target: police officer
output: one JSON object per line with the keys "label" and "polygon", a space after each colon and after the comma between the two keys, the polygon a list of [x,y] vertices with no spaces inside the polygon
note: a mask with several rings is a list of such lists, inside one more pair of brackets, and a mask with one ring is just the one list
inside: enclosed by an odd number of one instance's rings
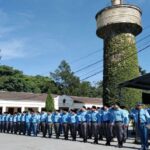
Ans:
{"label": "police officer", "polygon": [[128,110],[127,110],[125,105],[123,104],[121,104],[120,108],[121,108],[124,114],[124,119],[126,120],[122,121],[127,123],[125,124],[123,124],[123,142],[125,143],[128,137],[128,132],[129,118],[129,114]]}
{"label": "police officer", "polygon": [[60,132],[60,125],[62,121],[61,118],[62,120],[60,112],[57,110],[54,112],[53,118],[54,128],[57,140],[58,138],[59,140]]}
{"label": "police officer", "polygon": [[9,130],[12,134],[13,132],[13,114],[10,114],[9,121]]}
{"label": "police officer", "polygon": [[68,140],[68,136],[69,126],[68,122],[69,124],[69,115],[67,111],[63,110],[62,119],[62,124],[64,135],[65,140]]}
{"label": "police officer", "polygon": [[92,125],[91,120],[92,122],[91,117],[92,119],[91,115],[92,111],[91,108],[87,108],[87,117],[88,115],[87,119],[88,117],[87,122],[87,126],[88,138],[91,139],[92,137]]}
{"label": "police officer", "polygon": [[97,110],[96,107],[97,106],[92,106],[91,120],[92,124],[92,131],[94,138],[94,144],[98,144],[98,126],[101,120],[100,115]]}
{"label": "police officer", "polygon": [[14,134],[17,134],[17,112],[15,112],[13,116],[13,130]]}
{"label": "police officer", "polygon": [[79,109],[77,113],[78,122],[77,127],[79,137],[82,138],[82,134],[81,125],[81,109]]}
{"label": "police officer", "polygon": [[21,115],[21,134],[22,132],[24,136],[26,133],[26,121],[25,123],[26,112],[24,111]]}
{"label": "police officer", "polygon": [[147,110],[145,109],[143,109],[143,104],[139,102],[140,103],[137,103],[135,111],[134,112],[133,111],[131,115],[133,116],[135,123],[138,127],[139,133],[140,133],[141,143],[141,150],[148,150],[148,133],[146,125],[150,123],[150,116]]}
{"label": "police officer", "polygon": [[46,122],[47,114],[44,109],[41,113],[40,124],[41,122],[41,128],[43,136],[44,137],[46,137]]}
{"label": "police officer", "polygon": [[77,113],[76,115],[75,110],[70,110],[69,120],[70,128],[71,133],[72,141],[76,141],[77,125],[78,123]]}
{"label": "police officer", "polygon": [[39,111],[36,112],[37,114],[38,121],[37,126],[37,134],[40,133],[40,120],[41,116]]}
{"label": "police officer", "polygon": [[101,113],[102,125],[104,133],[104,135],[106,139],[106,144],[104,145],[109,146],[110,146],[111,138],[110,123],[111,118],[110,117],[111,115],[109,109],[109,105],[105,104],[107,105],[104,105]]}
{"label": "police officer", "polygon": [[118,142],[118,146],[119,148],[123,147],[123,124],[126,124],[125,120],[124,116],[125,117],[123,112],[120,108],[118,103],[117,102],[114,106],[114,108],[112,112],[111,113],[111,123],[114,124],[115,129],[115,133],[117,137]]}
{"label": "police officer", "polygon": [[5,118],[6,122],[6,130],[8,134],[9,132],[9,121],[10,115],[7,111],[6,116],[6,120]]}
{"label": "police officer", "polygon": [[30,136],[31,134],[31,112],[29,110],[26,114],[25,118],[26,128],[27,135]]}
{"label": "police officer", "polygon": [[48,111],[46,121],[46,128],[48,133],[48,137],[51,138],[52,134],[53,122],[53,116],[52,111]]}
{"label": "police officer", "polygon": [[88,118],[87,111],[85,106],[84,105],[81,109],[81,127],[83,139],[83,142],[87,142],[87,133],[88,135],[87,130],[87,122]]}
{"label": "police officer", "polygon": [[32,111],[31,118],[31,131],[33,132],[33,136],[37,136],[37,127],[38,119],[37,115],[35,111]]}
{"label": "police officer", "polygon": [[18,131],[20,136],[21,134],[21,113],[19,111],[17,114],[17,133]]}

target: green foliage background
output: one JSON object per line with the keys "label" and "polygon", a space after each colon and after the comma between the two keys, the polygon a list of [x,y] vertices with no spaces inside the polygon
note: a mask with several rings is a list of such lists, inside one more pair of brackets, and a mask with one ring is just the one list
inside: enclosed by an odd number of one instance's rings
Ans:
{"label": "green foliage background", "polygon": [[40,93],[47,93],[49,89],[53,94],[57,94],[64,95],[62,94],[78,96],[97,97],[102,97],[102,82],[97,82],[94,86],[89,82],[86,81],[82,82],[80,81],[79,77],[75,76],[67,62],[63,60],[55,71],[50,73],[50,76],[46,77],[38,75],[36,76],[31,76],[23,74],[23,72],[13,68],[13,67],[2,65],[0,67],[0,90],[7,91],[27,92]]}
{"label": "green foliage background", "polygon": [[55,109],[54,105],[54,101],[51,95],[51,93],[49,89],[48,94],[46,100],[46,104],[45,105],[46,111],[54,111]]}
{"label": "green foliage background", "polygon": [[[141,100],[141,92],[137,90],[131,89],[122,89],[122,97],[120,100],[119,93],[118,84],[136,77],[139,76],[139,71],[137,53],[136,55],[134,54],[138,51],[136,49],[135,38],[132,34],[128,33],[122,33],[115,35],[105,39],[104,46],[104,61],[105,59],[104,68],[103,88],[103,98],[105,103],[110,103],[114,102],[119,101],[123,102],[128,107],[132,107],[137,101]],[[129,56],[133,55],[132,56],[132,57]]]}

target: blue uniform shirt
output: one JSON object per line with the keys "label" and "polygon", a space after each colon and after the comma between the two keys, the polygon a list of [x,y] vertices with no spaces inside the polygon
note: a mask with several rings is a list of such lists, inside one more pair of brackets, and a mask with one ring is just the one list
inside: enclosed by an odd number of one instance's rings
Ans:
{"label": "blue uniform shirt", "polygon": [[25,122],[25,120],[26,114],[24,112],[21,116],[21,122]]}
{"label": "blue uniform shirt", "polygon": [[68,123],[69,119],[69,114],[67,113],[65,114],[63,114],[62,117],[62,123]]}
{"label": "blue uniform shirt", "polygon": [[78,119],[76,114],[70,114],[69,117],[69,123],[74,123],[72,124],[77,123],[78,123]]}
{"label": "blue uniform shirt", "polygon": [[1,122],[2,120],[2,122],[6,121],[6,114],[2,114]]}
{"label": "blue uniform shirt", "polygon": [[13,115],[10,115],[9,120],[9,122],[13,122]]}
{"label": "blue uniform shirt", "polygon": [[46,119],[46,123],[52,123],[53,121],[53,114],[48,114]]}
{"label": "blue uniform shirt", "polygon": [[16,113],[13,117],[13,122],[16,123],[17,121],[17,115]]}
{"label": "blue uniform shirt", "polygon": [[137,122],[138,124],[138,115],[140,118],[140,123],[150,123],[150,116],[147,110],[146,109],[136,110],[138,109],[133,109],[130,114],[133,118],[136,124]]}
{"label": "blue uniform shirt", "polygon": [[87,122],[91,122],[92,120],[92,111],[88,111],[87,114]]}
{"label": "blue uniform shirt", "polygon": [[81,111],[81,122],[87,122],[88,118],[87,111],[83,111],[82,113]]}
{"label": "blue uniform shirt", "polygon": [[25,117],[25,121],[26,123],[30,123],[31,121],[31,114],[29,113],[27,113]]}
{"label": "blue uniform shirt", "polygon": [[9,121],[10,114],[7,114],[6,117],[5,121],[6,119],[6,122],[10,122]]}
{"label": "blue uniform shirt", "polygon": [[21,114],[19,114],[21,113],[17,114],[17,122],[21,122]]}
{"label": "blue uniform shirt", "polygon": [[41,116],[40,121],[42,122],[46,122],[47,114],[48,113],[42,113]]}
{"label": "blue uniform shirt", "polygon": [[78,112],[77,114],[78,122],[81,122],[81,112]]}
{"label": "blue uniform shirt", "polygon": [[32,114],[31,118],[31,122],[34,123],[38,123],[38,118],[37,114],[33,113],[35,114]]}
{"label": "blue uniform shirt", "polygon": [[101,116],[98,111],[92,111],[91,117],[91,121],[94,122],[100,123],[101,121]]}
{"label": "blue uniform shirt", "polygon": [[120,109],[113,109],[111,112],[111,121],[112,123],[119,122],[119,121],[125,124],[126,124],[124,121],[124,117],[125,117],[123,112],[122,109],[118,108]]}
{"label": "blue uniform shirt", "polygon": [[107,110],[103,110],[101,113],[101,116],[102,122],[106,122],[110,121],[110,112],[108,108]]}
{"label": "blue uniform shirt", "polygon": [[54,113],[53,118],[53,122],[56,123],[61,123],[62,119],[61,121],[61,114],[60,113],[56,114],[58,113]]}

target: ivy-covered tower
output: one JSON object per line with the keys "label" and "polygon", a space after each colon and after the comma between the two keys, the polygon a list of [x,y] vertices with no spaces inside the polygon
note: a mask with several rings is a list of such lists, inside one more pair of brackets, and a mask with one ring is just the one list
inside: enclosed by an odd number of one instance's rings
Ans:
{"label": "ivy-covered tower", "polygon": [[[120,100],[119,99],[119,97],[118,84],[127,80],[134,78],[139,75],[138,58],[136,53],[136,51],[137,53],[135,36],[136,36],[142,32],[141,19],[141,15],[142,13],[139,7],[133,5],[125,4],[124,5],[123,0],[111,0],[112,5],[103,9],[97,13],[96,17],[97,25],[97,36],[103,39],[104,39],[104,60],[103,83],[103,99],[105,104],[109,103]],[[141,94],[139,91],[132,89],[123,89],[122,91],[122,95],[123,95],[122,99],[128,106],[132,106],[135,102],[140,100],[141,98]]]}

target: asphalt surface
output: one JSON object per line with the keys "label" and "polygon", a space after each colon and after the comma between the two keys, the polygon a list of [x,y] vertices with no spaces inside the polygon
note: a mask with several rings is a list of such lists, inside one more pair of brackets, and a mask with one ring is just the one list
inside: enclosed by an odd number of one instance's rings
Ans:
{"label": "asphalt surface", "polygon": [[[117,148],[117,142],[113,142],[112,141],[111,146],[105,146],[105,141],[99,141],[99,144],[92,144],[93,140],[88,140],[88,143],[83,143],[81,139],[77,139],[77,141],[75,142],[70,140],[66,141],[61,138],[62,139],[55,139],[54,137],[50,139],[48,138],[44,138],[40,136],[36,137],[32,137],[19,135],[6,134],[0,133],[0,149],[3,150],[108,150],[117,149],[119,150],[119,148]],[[123,148],[120,149],[122,150],[135,150],[140,148],[140,145],[133,144],[133,139],[129,139],[128,141],[127,139],[127,143],[125,143]]]}

